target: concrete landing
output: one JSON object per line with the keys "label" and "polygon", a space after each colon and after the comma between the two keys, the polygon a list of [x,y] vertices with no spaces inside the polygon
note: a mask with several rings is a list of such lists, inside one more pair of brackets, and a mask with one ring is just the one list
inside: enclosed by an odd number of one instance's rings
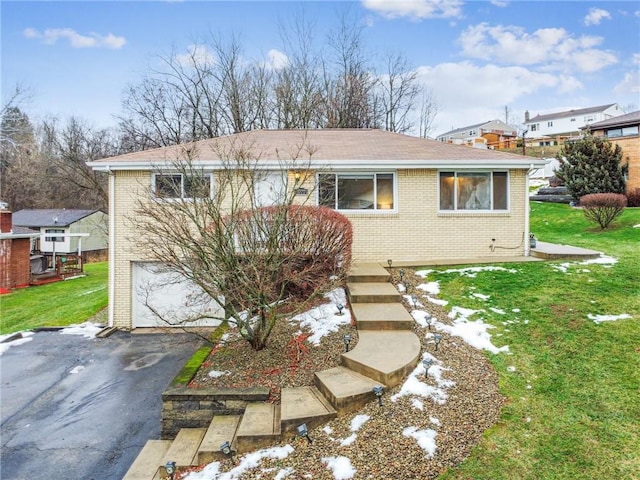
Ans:
{"label": "concrete landing", "polygon": [[280,420],[280,407],[269,403],[249,403],[246,408],[236,434],[237,444],[237,452],[242,453],[266,447],[278,441],[281,435]]}
{"label": "concrete landing", "polygon": [[157,473],[165,455],[171,445],[172,440],[148,440],[123,478],[123,480],[151,480]]}
{"label": "concrete landing", "polygon": [[197,456],[198,449],[206,432],[205,428],[182,428],[165,454],[160,464],[160,470],[164,475],[164,466],[167,462],[172,461],[176,462],[176,467],[184,467],[198,465]]}
{"label": "concrete landing", "polygon": [[411,331],[361,331],[359,335],[359,340],[355,350],[341,354],[342,365],[356,372],[388,386],[395,386],[402,382],[405,376],[414,369],[420,356],[421,347],[419,338]]}
{"label": "concrete landing", "polygon": [[401,295],[394,286],[389,283],[371,282],[349,282],[347,286],[351,303],[386,303],[401,302]]}
{"label": "concrete landing", "polygon": [[378,263],[357,263],[352,265],[352,266],[347,279],[348,282],[378,282],[383,283],[389,281],[390,276],[389,272]]}
{"label": "concrete landing", "polygon": [[337,416],[337,412],[329,403],[316,387],[299,387],[295,388],[283,388],[281,391],[281,427],[283,435],[288,434],[295,433],[298,425],[306,423],[309,429],[322,425]]}
{"label": "concrete landing", "polygon": [[225,442],[230,442],[232,450],[236,450],[235,437],[241,417],[236,415],[223,416],[217,415],[213,419],[206,433],[198,450],[198,464],[205,464],[224,459],[224,455],[220,450],[220,446]]}
{"label": "concrete landing", "polygon": [[344,367],[335,367],[315,373],[314,379],[315,383],[319,390],[331,403],[335,408],[339,416],[359,410],[362,406],[376,398],[372,390],[374,386],[380,385],[380,383]]}
{"label": "concrete landing", "polygon": [[350,306],[359,330],[411,330],[414,325],[414,320],[401,303],[355,303]]}
{"label": "concrete landing", "polygon": [[602,255],[599,252],[583,248],[566,245],[556,244],[538,241],[535,249],[531,249],[531,255],[535,257],[549,260],[558,259],[584,259],[582,260],[598,258]]}

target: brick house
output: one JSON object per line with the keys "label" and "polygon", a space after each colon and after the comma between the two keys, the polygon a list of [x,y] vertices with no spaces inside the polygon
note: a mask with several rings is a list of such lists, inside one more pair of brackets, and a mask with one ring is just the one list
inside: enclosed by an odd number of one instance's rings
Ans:
{"label": "brick house", "polygon": [[595,136],[606,137],[613,143],[619,145],[622,150],[622,161],[627,163],[628,167],[627,190],[630,192],[640,188],[640,110],[630,113],[594,123],[589,126],[591,133]]}
{"label": "brick house", "polygon": [[[319,130],[260,130],[200,141],[188,146],[173,146],[127,154],[88,163],[92,168],[110,173],[109,319],[111,325],[125,329],[154,325],[140,305],[138,281],[160,273],[149,268],[150,260],[136,247],[135,239],[144,238],[145,232],[135,230],[130,218],[139,200],[153,201],[154,194],[169,178],[180,186],[173,192],[179,201],[187,196],[188,182],[176,172],[175,161],[185,157],[185,148],[190,151],[190,157],[208,177],[213,193],[217,175],[226,168],[220,152],[231,146],[242,146],[244,153],[254,159],[256,168],[269,173],[267,184],[255,186],[255,195],[267,197],[275,191],[291,188],[301,162],[307,168],[300,202],[327,206],[341,212],[352,222],[354,234],[353,261],[369,261],[386,263],[387,259],[419,265],[443,259],[501,258],[528,255],[529,220],[528,171],[544,167],[544,160],[485,149],[476,149],[378,130],[361,129]],[[171,291],[161,297],[170,302]],[[179,290],[173,301],[180,301]]]}
{"label": "brick house", "polygon": [[436,136],[437,141],[459,145],[465,145],[475,147],[498,149],[508,149],[516,147],[518,138],[517,129],[505,123],[497,119],[456,129]]}
{"label": "brick house", "polygon": [[12,223],[12,213],[4,209],[0,211],[0,293],[8,293],[14,288],[24,287],[30,285],[31,273],[31,267],[30,263],[31,255],[31,241],[39,236],[39,232],[27,228],[19,227],[14,227]]}

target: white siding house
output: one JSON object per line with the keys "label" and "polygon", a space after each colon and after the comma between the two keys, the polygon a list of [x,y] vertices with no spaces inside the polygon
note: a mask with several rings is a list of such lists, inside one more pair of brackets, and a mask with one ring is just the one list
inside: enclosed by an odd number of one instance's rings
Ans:
{"label": "white siding house", "polygon": [[[624,113],[617,103],[605,105],[559,112],[531,117],[528,111],[525,114],[525,120],[524,124],[527,131],[525,135],[526,139],[540,139],[547,137],[549,142],[559,137],[565,138],[575,136],[580,136],[580,130],[590,124],[618,116]],[[541,140],[541,146],[548,144]]]}

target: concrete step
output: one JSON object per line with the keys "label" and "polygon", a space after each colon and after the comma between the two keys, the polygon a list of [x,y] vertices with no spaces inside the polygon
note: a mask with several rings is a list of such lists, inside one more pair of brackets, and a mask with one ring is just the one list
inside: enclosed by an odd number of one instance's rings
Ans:
{"label": "concrete step", "polygon": [[314,381],[319,391],[326,397],[336,410],[339,416],[358,411],[362,406],[376,398],[372,390],[372,388],[381,384],[372,379],[359,374],[345,367],[338,366],[322,371],[316,372],[314,376]]}
{"label": "concrete step", "polygon": [[355,303],[350,306],[357,325],[358,330],[411,330],[415,323],[412,317],[401,303]]}
{"label": "concrete step", "polygon": [[269,403],[249,403],[246,408],[236,433],[237,447],[237,453],[244,453],[269,446],[278,441],[281,437],[280,414],[280,407]]}
{"label": "concrete step", "polygon": [[389,272],[378,263],[354,263],[351,268],[347,280],[349,282],[374,282],[381,283],[388,282],[390,278]]}
{"label": "concrete step", "polygon": [[225,442],[229,441],[232,451],[237,451],[236,438],[236,434],[241,418],[239,415],[216,415],[212,420],[203,438],[197,454],[198,465],[211,463],[215,461],[223,460],[225,456],[220,450],[221,445]]}
{"label": "concrete step", "polygon": [[401,302],[401,295],[394,286],[389,283],[369,282],[349,282],[347,285],[351,304],[358,303],[388,303]]}
{"label": "concrete step", "polygon": [[383,384],[391,387],[399,384],[416,366],[420,355],[421,347],[419,338],[411,331],[365,331],[359,331],[359,341],[354,349],[341,355],[341,360],[343,366]]}
{"label": "concrete step", "polygon": [[296,432],[297,426],[305,422],[309,429],[322,425],[337,416],[337,412],[320,392],[316,387],[298,387],[296,388],[283,388],[281,391],[281,429],[283,435],[288,435]]}
{"label": "concrete step", "polygon": [[172,442],[171,440],[148,440],[141,451],[136,458],[123,478],[123,480],[152,480],[158,471],[161,464],[166,453],[170,447]]}
{"label": "concrete step", "polygon": [[167,462],[176,462],[176,468],[198,465],[198,449],[206,432],[206,428],[183,428],[178,433],[165,454],[160,464],[160,471],[162,475],[166,474],[164,467]]}
{"label": "concrete step", "polygon": [[531,255],[535,257],[549,260],[560,259],[564,259],[583,260],[599,258],[601,256],[599,252],[583,248],[566,245],[553,244],[545,242],[538,241],[536,247],[530,250]]}

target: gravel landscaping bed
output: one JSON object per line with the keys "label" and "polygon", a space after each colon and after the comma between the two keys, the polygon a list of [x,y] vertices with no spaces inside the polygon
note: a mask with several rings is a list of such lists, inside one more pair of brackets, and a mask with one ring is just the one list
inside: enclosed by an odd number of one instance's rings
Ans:
{"label": "gravel landscaping bed", "polygon": [[[393,397],[400,392],[402,385],[384,392],[382,407],[375,401],[367,405],[359,412],[339,418],[309,432],[313,444],[302,438],[292,438],[282,442],[279,447],[294,447],[283,459],[262,459],[258,466],[232,478],[253,479],[334,479],[338,478],[369,479],[430,479],[464,460],[486,429],[497,421],[504,398],[499,394],[497,375],[484,354],[460,339],[442,332],[442,340],[436,352],[432,332],[416,323],[414,329],[422,343],[422,351],[431,353],[437,359],[425,380],[423,367],[419,365],[416,378],[428,394],[425,398],[412,395]],[[307,334],[296,325],[283,323],[274,329],[267,348],[259,352],[253,352],[246,342],[232,337],[227,343],[216,348],[190,385],[228,387],[254,385],[266,386],[271,389],[273,402],[278,399],[280,387],[313,385],[313,372],[339,365],[340,354],[344,351],[343,334],[352,334],[352,348],[357,342],[357,330],[349,323],[323,338],[319,347],[302,342]],[[440,306],[429,302],[417,291],[422,307],[442,323],[449,323],[446,313]],[[406,276],[413,288],[424,280],[408,271]],[[336,457],[347,457],[336,461],[343,466],[335,473],[328,467]],[[220,472],[231,470],[234,466],[228,460],[220,466]],[[352,425],[352,420],[361,414],[369,417],[357,417],[363,425]],[[238,465],[243,465],[241,455]]]}

